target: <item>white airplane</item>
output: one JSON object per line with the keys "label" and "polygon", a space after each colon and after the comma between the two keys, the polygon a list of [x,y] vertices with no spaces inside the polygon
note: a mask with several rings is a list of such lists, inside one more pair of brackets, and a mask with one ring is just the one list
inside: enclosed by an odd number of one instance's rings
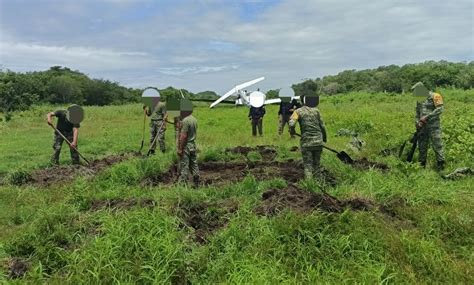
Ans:
{"label": "white airplane", "polygon": [[[238,85],[237,85],[211,104],[210,107],[211,109],[226,99],[231,96],[236,96],[235,105],[244,105],[258,107],[269,104],[276,104],[281,102],[281,99],[279,98],[270,99],[266,100],[266,96],[263,92],[257,91],[248,92],[244,89],[261,81],[265,79],[264,76]],[[280,97],[285,97],[298,98],[300,97],[294,97],[294,93],[291,88],[287,88],[284,93],[286,94],[283,96],[280,90]],[[290,95],[286,93],[290,90]]]}

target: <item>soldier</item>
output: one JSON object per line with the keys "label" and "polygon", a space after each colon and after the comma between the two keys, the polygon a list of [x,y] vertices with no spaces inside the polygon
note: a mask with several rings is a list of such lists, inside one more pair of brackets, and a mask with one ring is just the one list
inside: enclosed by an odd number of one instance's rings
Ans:
{"label": "soldier", "polygon": [[197,121],[195,117],[190,114],[181,120],[181,127],[179,140],[179,144],[177,150],[178,157],[180,158],[180,168],[179,183],[186,183],[188,179],[189,170],[193,178],[193,186],[197,188],[199,185],[199,178],[200,180],[196,151],[196,143],[195,143],[197,131]]}
{"label": "soldier", "polygon": [[431,139],[433,149],[435,153],[437,162],[437,169],[440,170],[444,169],[445,160],[441,134],[440,117],[444,109],[443,100],[441,94],[428,91],[420,81],[412,87],[416,96],[419,90],[426,90],[424,94],[428,94],[425,101],[417,104],[416,113],[416,127],[418,131],[419,157],[419,163],[424,167],[426,166],[426,162],[429,144]]}
{"label": "soldier", "polygon": [[[278,133],[280,136],[283,132],[285,125],[289,123],[290,117],[296,109],[297,103],[296,99],[294,99],[289,102],[285,102],[284,100],[281,101],[278,113],[279,119],[279,126]],[[291,134],[291,138],[295,138],[293,134]]]}
{"label": "soldier", "polygon": [[305,177],[308,179],[312,179],[314,177],[321,178],[320,163],[320,159],[323,145],[327,140],[326,130],[319,111],[316,107],[319,100],[318,96],[303,96],[302,101],[304,106],[295,110],[292,115],[289,122],[290,130],[290,134],[295,134],[295,128],[296,122],[299,122],[301,134],[300,146],[303,160]]}
{"label": "soldier", "polygon": [[146,112],[147,116],[151,117],[150,128],[150,136],[151,134],[150,140],[151,148],[150,153],[153,154],[155,153],[156,145],[155,137],[157,136],[157,139],[160,146],[160,150],[164,153],[166,151],[165,142],[166,121],[167,115],[166,108],[166,104],[163,102],[159,102],[157,106],[156,105],[154,113],[150,109],[146,108]]}
{"label": "soldier", "polygon": [[[54,116],[58,118],[57,122],[56,129],[60,132],[71,142],[70,153],[72,161],[72,164],[77,165],[80,163],[79,159],[79,155],[74,148],[77,148],[78,136],[80,124],[74,124],[69,121],[69,112],[65,110],[57,110],[54,112],[49,112],[47,115],[47,120],[48,124],[52,125],[52,117]],[[53,146],[54,152],[51,158],[51,163],[55,165],[59,165],[59,159],[62,146],[64,140],[62,136],[55,131],[54,135]]]}
{"label": "soldier", "polygon": [[255,137],[257,134],[257,127],[260,136],[264,135],[263,134],[262,127],[263,118],[266,112],[264,106],[259,107],[255,107],[251,106],[249,112],[248,117],[250,121],[251,119],[252,131],[252,135]]}

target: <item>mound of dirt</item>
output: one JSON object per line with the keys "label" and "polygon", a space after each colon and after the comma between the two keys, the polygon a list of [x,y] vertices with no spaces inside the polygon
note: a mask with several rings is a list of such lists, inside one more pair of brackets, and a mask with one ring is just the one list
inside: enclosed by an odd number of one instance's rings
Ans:
{"label": "mound of dirt", "polygon": [[[202,185],[223,185],[241,181],[248,175],[252,175],[259,180],[268,180],[276,178],[281,178],[289,182],[293,183],[304,178],[303,167],[301,161],[288,160],[283,162],[272,161],[242,162],[204,162],[199,164],[199,167]],[[151,177],[146,178],[141,184],[145,186],[152,186],[160,184],[171,184],[176,182],[178,177],[177,166],[173,165],[167,172]],[[325,183],[331,186],[335,186],[337,182],[336,178],[328,171],[324,169],[322,171]]]}
{"label": "mound of dirt", "polygon": [[102,170],[115,164],[123,161],[132,157],[138,156],[140,154],[133,152],[129,153],[125,153],[117,155],[108,156],[104,158],[91,161],[91,166],[77,165],[73,165],[59,166],[43,169],[36,170],[31,173],[31,178],[29,182],[30,183],[38,186],[47,187],[53,184],[61,184],[72,180],[78,176],[93,176]]}
{"label": "mound of dirt", "polygon": [[260,215],[268,216],[272,216],[277,214],[285,209],[289,209],[301,213],[308,213],[317,210],[328,212],[333,212],[338,213],[344,211],[344,209],[349,208],[355,210],[371,210],[375,208],[372,202],[361,198],[357,198],[346,200],[340,200],[326,193],[315,193],[299,189],[296,185],[290,185],[286,188],[282,189],[270,189],[262,194],[262,202],[255,208],[255,212]]}
{"label": "mound of dirt", "polygon": [[30,268],[30,264],[26,261],[22,259],[18,258],[10,258],[7,265],[8,269],[8,278],[13,279],[20,278],[24,276],[29,269]]}
{"label": "mound of dirt", "polygon": [[248,153],[254,151],[260,153],[261,156],[264,161],[270,161],[274,160],[277,155],[277,152],[275,147],[274,146],[266,145],[261,145],[254,147],[240,146],[233,148],[228,148],[224,151],[237,154],[240,154],[246,157],[247,157]]}
{"label": "mound of dirt", "polygon": [[352,166],[358,169],[364,170],[368,170],[372,168],[375,169],[382,170],[380,171],[386,172],[390,170],[389,166],[385,164],[376,162],[370,161],[366,158],[363,158],[359,160],[355,160]]}
{"label": "mound of dirt", "polygon": [[94,200],[91,205],[89,209],[91,211],[97,211],[103,209],[110,209],[114,211],[121,210],[126,210],[130,209],[134,207],[148,208],[152,208],[156,206],[156,202],[154,200],[146,198],[134,198],[122,199],[118,198],[116,199]]}
{"label": "mound of dirt", "polygon": [[193,235],[193,240],[201,244],[204,244],[208,242],[208,237],[218,230],[226,225],[231,217],[238,209],[238,203],[233,200],[224,200],[219,202],[209,202],[193,203],[189,202],[176,205],[175,211],[178,216],[183,219],[185,226],[190,227],[194,230]]}

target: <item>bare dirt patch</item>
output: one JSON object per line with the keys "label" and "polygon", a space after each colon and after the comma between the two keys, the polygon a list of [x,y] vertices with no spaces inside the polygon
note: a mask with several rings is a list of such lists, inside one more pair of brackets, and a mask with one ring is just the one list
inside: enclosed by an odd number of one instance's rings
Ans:
{"label": "bare dirt patch", "polygon": [[[287,160],[282,162],[274,161],[238,162],[204,162],[199,164],[201,180],[201,185],[223,185],[242,181],[248,175],[252,175],[259,180],[269,180],[277,178],[281,178],[292,183],[296,182],[304,178],[302,161]],[[178,177],[177,166],[173,165],[167,172],[151,177],[146,178],[141,184],[152,186],[160,184],[171,184],[176,182]],[[327,170],[323,168],[322,172],[325,183],[331,186],[335,186],[337,182],[336,178]]]}
{"label": "bare dirt patch", "polygon": [[219,229],[225,227],[231,217],[238,209],[238,203],[234,200],[229,199],[217,202],[194,202],[188,201],[177,205],[174,209],[175,213],[183,220],[184,225],[193,229],[193,240],[201,244],[204,244],[208,242],[209,237]]}
{"label": "bare dirt patch", "polygon": [[91,165],[73,165],[59,166],[43,169],[36,170],[31,173],[31,179],[27,182],[38,186],[47,187],[53,184],[61,184],[72,180],[78,176],[92,176],[106,168],[130,158],[138,156],[140,154],[133,152],[129,153],[125,153],[117,155],[108,156],[104,158],[91,161]]}
{"label": "bare dirt patch", "polygon": [[7,264],[8,278],[13,279],[15,279],[23,277],[29,269],[30,267],[30,263],[20,258],[13,257],[13,258],[8,259]]}
{"label": "bare dirt patch", "polygon": [[115,199],[96,200],[92,201],[91,205],[89,209],[91,211],[96,211],[104,209],[110,209],[114,211],[121,210],[128,210],[134,207],[148,208],[152,208],[156,206],[156,202],[154,200],[147,198],[132,198],[124,199],[119,198]]}
{"label": "bare dirt patch", "polygon": [[277,155],[276,147],[275,146],[267,145],[261,145],[254,147],[240,146],[233,148],[228,148],[224,151],[237,154],[240,154],[247,158],[248,153],[251,152],[257,152],[261,155],[263,160],[266,161],[270,161],[274,160]]}
{"label": "bare dirt patch", "polygon": [[262,194],[262,202],[255,208],[255,212],[260,215],[269,216],[273,216],[286,209],[290,209],[300,213],[308,213],[317,210],[328,212],[340,213],[341,212],[348,208],[354,210],[371,210],[375,208],[374,204],[370,201],[361,198],[357,198],[345,200],[340,200],[326,193],[314,193],[300,189],[295,185],[290,185],[286,188],[282,189],[269,189]]}

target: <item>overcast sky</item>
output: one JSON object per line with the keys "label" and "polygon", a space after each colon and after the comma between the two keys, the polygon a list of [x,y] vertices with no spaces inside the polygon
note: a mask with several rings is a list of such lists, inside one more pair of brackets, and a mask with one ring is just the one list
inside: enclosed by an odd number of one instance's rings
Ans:
{"label": "overcast sky", "polygon": [[426,0],[415,1],[401,0],[386,1],[380,0],[242,0],[198,0],[194,1],[168,0],[144,1],[122,0],[0,0],[0,68],[16,71],[45,70],[54,65],[59,65],[83,72],[94,78],[109,79],[131,87],[156,86],[163,89],[169,85],[194,91],[212,90],[222,94],[237,84],[263,75],[267,78],[258,86],[265,90],[285,87],[304,79],[337,73],[345,69],[363,69],[392,64],[418,63],[427,60],[472,61],[474,57],[473,14],[473,0],[448,1]]}

